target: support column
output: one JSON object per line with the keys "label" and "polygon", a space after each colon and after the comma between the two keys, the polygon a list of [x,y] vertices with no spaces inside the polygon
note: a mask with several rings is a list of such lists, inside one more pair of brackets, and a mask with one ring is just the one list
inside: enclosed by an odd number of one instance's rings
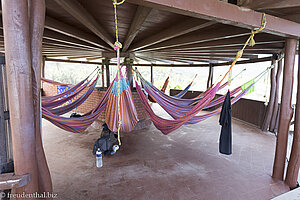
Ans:
{"label": "support column", "polygon": [[10,0],[2,0],[2,10],[4,39],[6,60],[8,92],[12,138],[14,166],[15,174],[20,175],[30,174],[30,183],[25,187],[16,189],[15,193],[34,193],[38,191],[38,170],[36,158],[35,117],[34,116],[33,97],[32,80],[30,37],[28,9],[28,1]]}
{"label": "support column", "polygon": [[2,74],[2,68],[5,63],[4,56],[1,56],[0,61],[0,173],[2,173],[3,169],[4,171],[6,167],[5,167],[8,162],[7,145],[7,135],[5,119],[4,111],[4,101],[3,82],[4,82]]}
{"label": "support column", "polygon": [[154,82],[154,75],[153,70],[153,66],[151,63],[150,70],[151,74],[149,75],[151,75],[150,80],[151,78],[151,83],[153,86]]}
{"label": "support column", "polygon": [[269,131],[274,132],[276,127],[277,122],[277,118],[279,110],[279,87],[280,79],[283,67],[283,61],[281,60],[279,61],[278,61],[276,77],[276,82],[275,97],[273,111],[271,120],[270,124]]}
{"label": "support column", "polygon": [[278,179],[283,180],[284,174],[287,146],[288,135],[290,124],[291,119],[293,113],[291,105],[293,85],[293,80],[294,68],[295,56],[297,44],[297,40],[293,39],[286,39],[285,46],[285,56],[284,65],[283,82],[280,113],[278,132],[276,144],[276,150],[273,169],[273,177]]}
{"label": "support column", "polygon": [[105,81],[104,78],[105,80],[104,75],[105,77],[104,73],[104,69],[105,67],[103,63],[101,67],[102,77],[102,86],[104,89],[105,85]]}
{"label": "support column", "polygon": [[271,64],[275,66],[271,69],[270,80],[271,78],[271,84],[269,100],[267,108],[267,110],[262,127],[262,131],[267,131],[271,121],[273,110],[275,100],[276,82],[276,60],[278,56],[277,55],[273,55],[272,63]]}
{"label": "support column", "polygon": [[41,77],[44,78],[45,78],[45,66],[46,56],[43,56],[42,60],[41,73]]}
{"label": "support column", "polygon": [[296,188],[299,171],[300,163],[300,52],[298,52],[298,82],[297,95],[297,99],[295,113],[295,126],[294,130],[292,148],[287,170],[286,181],[285,181],[288,186],[293,189]]}
{"label": "support column", "polygon": [[109,67],[110,63],[110,59],[106,58],[102,60],[102,62],[105,66],[106,76],[106,83],[107,89],[110,85],[110,71]]}
{"label": "support column", "polygon": [[209,71],[207,83],[207,88],[208,90],[209,86],[210,88],[213,83],[213,66],[214,68],[213,64],[210,63],[209,66]]}
{"label": "support column", "polygon": [[133,59],[127,58],[125,58],[125,62],[127,75],[127,79],[128,79],[131,90],[133,87],[133,80],[132,71],[131,69],[133,65]]}
{"label": "support column", "polygon": [[29,3],[30,22],[29,26],[30,38],[31,55],[32,89],[33,98],[34,114],[35,140],[36,159],[38,171],[38,193],[48,192],[52,193],[52,183],[49,169],[47,163],[42,142],[41,131],[41,115],[42,117],[41,110],[41,69],[43,65],[42,50],[42,39],[44,30],[45,16],[46,6],[44,0],[40,0],[36,1],[28,1]]}

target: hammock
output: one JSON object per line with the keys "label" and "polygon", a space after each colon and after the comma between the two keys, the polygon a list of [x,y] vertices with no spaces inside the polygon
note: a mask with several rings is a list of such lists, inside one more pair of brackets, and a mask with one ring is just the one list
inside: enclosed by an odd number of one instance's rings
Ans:
{"label": "hammock", "polygon": [[100,100],[96,107],[89,112],[78,118],[69,118],[58,116],[52,113],[48,110],[44,108],[42,108],[42,117],[46,119],[55,125],[67,131],[76,133],[80,133],[86,130],[100,115],[104,110],[107,104],[108,97],[111,89],[112,87],[112,83],[107,90],[104,95]]}
{"label": "hammock", "polygon": [[55,108],[48,109],[52,114],[61,115],[66,113],[69,112],[82,104],[91,94],[95,88],[98,78],[98,76],[93,82],[92,84],[86,92],[81,96],[77,99],[71,103],[64,106],[59,107]]}
{"label": "hammock", "polygon": [[119,123],[118,108],[118,94],[120,98],[120,106],[121,120],[122,122],[120,127],[120,131],[125,132],[129,132],[133,130],[138,120],[137,113],[134,104],[131,91],[128,83],[123,76],[121,71],[119,68],[120,80],[118,83],[118,79],[118,73],[116,79],[117,81],[114,81],[112,89],[110,92],[108,102],[108,106],[106,110],[105,119],[106,122],[108,126],[111,131],[115,132],[117,131],[119,126],[118,121]]}
{"label": "hammock", "polygon": [[[70,118],[59,116],[57,115],[63,114],[70,111],[78,106],[85,101],[90,94],[93,90],[96,83],[96,80],[86,93],[78,99],[72,103],[57,109],[50,109],[42,108],[42,116],[49,121],[55,125],[67,131],[76,133],[80,133],[84,131],[96,120],[109,104],[106,113],[106,119],[108,119],[107,123],[110,128],[110,130],[115,131],[118,126],[117,105],[116,100],[116,96],[118,92],[117,86],[118,88],[117,76],[110,85],[104,95],[100,100],[96,107],[81,117],[77,118]],[[121,85],[122,89],[120,90],[121,102],[121,121],[122,119],[121,131],[126,132],[132,131],[134,127],[138,120],[137,113],[135,108],[131,91],[129,86],[127,82],[123,76],[121,79]]]}
{"label": "hammock", "polygon": [[52,84],[53,85],[69,86],[70,86],[70,84],[62,83],[55,81],[43,78],[41,78],[41,81]]}
{"label": "hammock", "polygon": [[183,90],[177,94],[175,95],[172,96],[174,97],[181,98],[187,93],[191,86],[192,86],[193,82],[197,76],[197,73],[194,78],[188,86]]}
{"label": "hammock", "polygon": [[45,101],[47,100],[42,101],[42,107],[47,108],[52,108],[57,107],[61,105],[74,98],[75,97],[87,87],[89,82],[87,83],[83,85],[82,85],[73,92],[74,91],[69,92],[71,91],[67,90],[68,92],[67,97],[61,98],[55,101],[54,100],[50,101]]}
{"label": "hammock", "polygon": [[220,85],[218,82],[215,87],[214,87],[204,96],[203,97],[200,102],[199,102],[187,113],[182,117],[172,120],[165,119],[160,117],[156,115],[155,114],[148,103],[146,98],[143,93],[140,87],[136,81],[136,86],[138,94],[139,97],[148,115],[151,119],[154,124],[162,133],[167,134],[177,129],[187,122],[203,109],[214,97]]}
{"label": "hammock", "polygon": [[[42,104],[44,102],[45,104],[51,102],[68,95],[73,92],[75,91],[81,86],[85,83],[86,84],[87,84],[91,82],[89,81],[86,83],[85,82],[89,79],[87,78],[91,77],[91,81],[94,77],[98,77],[99,75],[100,70],[97,66],[86,78],[77,84],[73,86],[64,92],[56,95],[50,96],[43,96],[41,100],[42,100]],[[66,86],[70,86],[70,84],[66,84],[57,82],[52,80],[44,79],[42,79],[42,81],[50,83],[56,85]]]}
{"label": "hammock", "polygon": [[[175,107],[176,105],[169,101],[164,96],[160,96],[154,92],[144,85],[144,88],[153,99],[175,120],[170,120],[164,119],[156,115],[151,108],[146,99],[139,85],[136,82],[138,94],[145,109],[148,115],[151,119],[156,127],[160,130],[165,134],[167,134],[178,128],[184,124],[192,124],[200,122],[209,117],[219,113],[221,110],[221,105],[215,110],[206,114],[201,115],[197,115],[201,110],[207,108],[219,105],[223,102],[226,95],[224,95],[212,101],[212,99],[219,87],[220,82],[214,86],[206,91],[201,99],[197,100],[195,105],[191,105],[184,107],[183,105]],[[238,87],[231,91],[230,96],[236,95],[232,101],[232,105],[236,102],[244,95],[253,87],[255,83],[254,78],[250,84],[246,83],[243,85]],[[272,66],[264,71],[255,78],[259,80]],[[143,78],[140,79],[143,85],[146,82],[142,82]]]}
{"label": "hammock", "polygon": [[85,79],[77,84],[70,88],[64,92],[56,95],[50,96],[43,96],[41,100],[43,104],[44,101],[44,103],[49,102],[47,103],[54,101],[67,95],[75,91],[81,86],[83,85],[88,78]]}

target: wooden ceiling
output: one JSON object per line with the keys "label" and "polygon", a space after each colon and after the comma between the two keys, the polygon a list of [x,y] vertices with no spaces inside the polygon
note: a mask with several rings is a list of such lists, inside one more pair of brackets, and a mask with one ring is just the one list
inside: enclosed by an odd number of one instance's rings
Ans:
{"label": "wooden ceiling", "polygon": [[[215,2],[214,10],[220,7],[220,12],[226,19],[222,19],[218,16],[209,17],[199,12],[209,6],[208,0],[193,1],[196,7],[195,11],[191,9],[186,11],[184,6],[191,6],[191,0],[185,1],[180,5],[181,1],[177,1],[169,7],[165,5],[161,5],[157,2],[173,2],[169,0],[126,0],[124,4],[117,7],[118,13],[119,40],[123,44],[122,57],[133,57],[151,62],[159,61],[168,62],[179,62],[187,64],[198,62],[216,63],[232,61],[236,53],[242,46],[250,35],[250,28],[254,26],[249,22],[254,18],[249,15],[249,19],[242,19],[240,23],[230,19],[231,13],[226,6],[233,10],[232,15],[238,17],[238,11],[233,11],[239,6],[287,19],[296,22],[284,21],[284,25],[296,24],[300,31],[300,0],[294,0],[281,1],[275,0],[241,0],[237,1],[238,6],[223,2]],[[89,61],[104,58],[112,58],[116,56],[113,47],[115,37],[114,14],[112,0],[46,0],[46,18],[43,45],[43,55],[54,58],[64,56],[70,59],[85,58]],[[256,59],[259,54],[273,54],[280,53],[284,47],[284,41],[287,36],[296,37],[292,30],[290,36],[288,30],[281,34],[280,24],[276,24],[276,19],[267,16],[267,24],[270,19],[270,28],[255,36],[256,45],[252,47],[247,47],[244,53],[243,59]],[[273,23],[279,27],[276,33]],[[249,23],[250,25],[246,26],[242,23]],[[222,7],[226,7],[224,14]],[[182,8],[176,8],[179,4]]]}

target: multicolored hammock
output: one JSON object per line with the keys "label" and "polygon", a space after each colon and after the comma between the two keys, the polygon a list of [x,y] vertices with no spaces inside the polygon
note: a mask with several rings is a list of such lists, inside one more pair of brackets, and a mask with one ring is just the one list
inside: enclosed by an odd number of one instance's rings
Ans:
{"label": "multicolored hammock", "polygon": [[49,83],[53,85],[68,86],[72,85],[70,84],[62,83],[55,81],[43,78],[41,78],[41,81],[44,82]]}
{"label": "multicolored hammock", "polygon": [[[137,82],[136,81],[136,85],[139,97],[142,103],[144,108],[154,124],[158,129],[162,131],[162,133],[167,134],[175,130],[184,124],[192,124],[197,123],[217,114],[221,111],[221,106],[220,104],[224,101],[225,95],[222,96],[212,101],[219,87],[219,83],[218,83],[207,91],[203,96],[203,98],[199,100],[196,105],[184,108],[184,109],[180,110],[170,106],[170,104],[165,104],[165,101],[161,100],[160,96],[158,95],[153,96],[154,98],[161,106],[174,120],[164,119],[156,115],[148,103],[146,98]],[[246,87],[244,87],[248,82],[243,85],[238,87],[231,92],[231,97],[233,97],[232,104],[234,104],[254,86],[255,82],[254,80],[251,84]],[[202,109],[211,107],[216,105],[220,105],[218,108],[211,112],[201,115],[197,115]],[[270,69],[273,67],[271,66],[266,70],[256,77],[257,81]],[[238,94],[234,97],[232,96]]]}
{"label": "multicolored hammock", "polygon": [[[42,116],[49,121],[55,125],[67,131],[78,133],[85,131],[87,127],[91,125],[100,115],[105,109],[107,107],[106,115],[107,123],[111,130],[115,131],[119,121],[117,110],[116,95],[118,94],[118,82],[117,76],[110,85],[104,95],[100,100],[96,107],[81,117],[77,118],[70,118],[59,116],[57,116],[70,111],[77,107],[86,100],[93,90],[97,79],[93,82],[93,84],[86,93],[79,98],[75,101],[65,106],[54,109],[50,109],[42,108]],[[135,125],[138,121],[137,114],[134,104],[132,94],[129,86],[127,82],[123,76],[121,79],[121,85],[122,89],[120,93],[121,108],[121,115],[122,125],[120,131],[123,132],[129,132],[133,130]],[[109,105],[109,107],[106,106]]]}
{"label": "multicolored hammock", "polygon": [[[121,120],[122,122],[120,126],[120,131],[123,132],[129,132],[133,130],[135,126],[138,121],[137,113],[134,104],[131,91],[128,83],[123,76],[121,71],[119,68],[119,74],[117,74],[116,81],[114,81],[112,89],[110,92],[109,96],[107,110],[106,108],[105,120],[108,126],[111,131],[115,132],[118,130],[119,124],[119,119],[118,110],[119,104],[120,106]],[[118,76],[120,73],[120,81],[118,81]],[[120,102],[118,105],[118,96],[120,98]]]}
{"label": "multicolored hammock", "polygon": [[197,74],[196,74],[192,81],[189,83],[191,84],[187,84],[189,85],[183,90],[177,94],[175,95],[173,95],[173,97],[182,98],[188,91],[192,85],[194,81],[197,76]]}
{"label": "multicolored hammock", "polygon": [[107,104],[108,98],[112,87],[112,83],[107,90],[104,95],[100,100],[96,107],[89,112],[78,118],[72,118],[62,117],[54,114],[44,108],[42,108],[42,116],[49,121],[60,128],[61,128],[67,131],[76,133],[80,133],[86,130],[100,115],[105,109]]}

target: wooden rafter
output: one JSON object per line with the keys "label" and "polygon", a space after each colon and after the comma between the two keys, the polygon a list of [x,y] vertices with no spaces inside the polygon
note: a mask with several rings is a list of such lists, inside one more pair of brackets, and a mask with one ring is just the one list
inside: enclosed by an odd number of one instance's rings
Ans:
{"label": "wooden rafter", "polygon": [[136,51],[155,44],[174,38],[197,30],[205,28],[212,25],[217,23],[212,21],[208,22],[199,21],[199,19],[192,18],[184,21],[169,28],[165,29],[162,31],[158,33],[135,44],[133,46],[131,49],[132,51]]}
{"label": "wooden rafter", "polygon": [[46,16],[45,27],[46,28],[60,33],[68,36],[73,37],[77,39],[93,45],[107,50],[111,50],[111,48],[105,43],[100,39],[94,35],[87,33],[75,28],[72,26],[64,23],[48,16]]}
{"label": "wooden rafter", "polygon": [[229,27],[225,27],[221,29],[218,29],[218,31],[206,32],[196,32],[171,39],[154,45],[148,47],[141,50],[139,50],[139,52],[143,51],[164,49],[177,47],[199,43],[212,41],[225,39],[243,36],[247,35],[251,35],[249,31],[234,27],[228,28]]}
{"label": "wooden rafter", "polygon": [[152,9],[147,7],[142,6],[138,6],[138,7],[133,20],[130,27],[125,40],[124,44],[123,51],[127,51],[127,50],[134,39],[138,33],[145,20],[146,20]]}
{"label": "wooden rafter", "polygon": [[[183,1],[163,0],[126,0],[129,2],[171,12],[203,19],[216,21],[222,23],[230,24],[236,26],[244,28],[251,29],[261,26],[262,13],[257,12],[249,9],[242,9],[238,6],[231,4],[215,0],[187,0]],[[266,27],[263,32],[265,32],[286,37],[290,37],[295,38],[300,37],[300,24],[270,15],[266,15],[267,23]]]}
{"label": "wooden rafter", "polygon": [[76,46],[80,46],[83,47],[98,50],[102,50],[98,47],[94,46],[90,44],[74,38],[58,33],[54,31],[49,30],[45,29],[44,32],[43,38],[50,40],[59,42],[69,44]]}
{"label": "wooden rafter", "polygon": [[244,7],[250,8],[254,10],[274,9],[280,8],[284,8],[295,7],[300,6],[300,1],[298,0],[263,0],[265,1],[259,0],[238,0],[238,4],[237,5]]}
{"label": "wooden rafter", "polygon": [[88,11],[76,0],[56,0],[54,1],[66,10],[66,11],[90,30],[104,41],[111,47],[113,48],[114,47],[113,43],[113,39]]}

